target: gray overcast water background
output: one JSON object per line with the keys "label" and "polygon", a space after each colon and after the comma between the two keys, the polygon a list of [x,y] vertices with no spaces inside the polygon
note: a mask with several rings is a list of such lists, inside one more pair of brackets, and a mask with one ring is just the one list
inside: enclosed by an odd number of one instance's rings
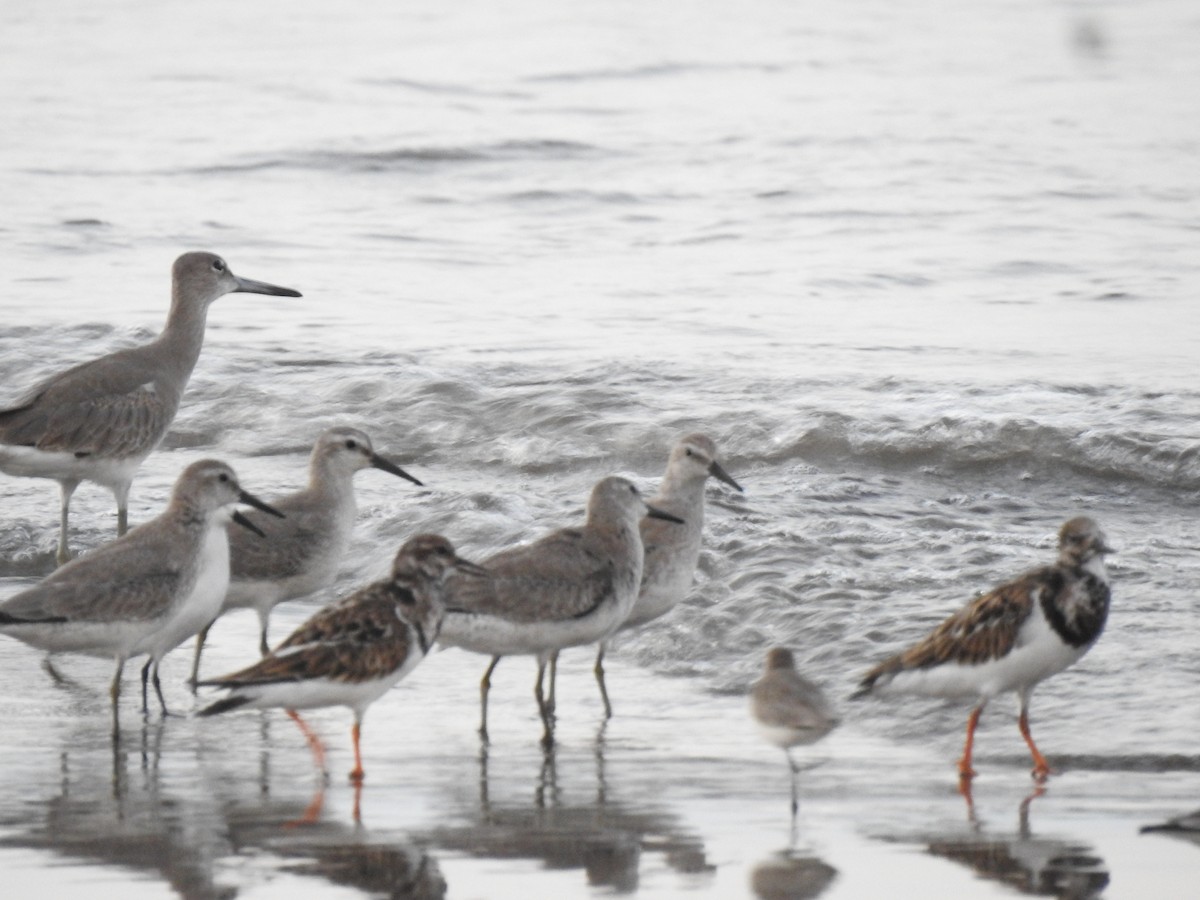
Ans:
{"label": "gray overcast water background", "polygon": [[[1197,608],[1200,478],[1200,278],[1200,8],[1188,0],[638,4],[633,2],[94,3],[17,1],[0,8],[0,401],[61,367],[151,337],[165,320],[172,259],[190,248],[222,252],[236,273],[302,290],[302,300],[231,294],[211,307],[207,342],[171,435],[134,481],[131,521],[156,515],[183,465],[209,455],[230,460],[248,489],[266,498],[298,487],[314,436],[332,423],[359,426],[428,488],[360,473],[358,528],[335,594],[381,575],[401,540],[418,530],[440,530],[474,558],[579,518],[592,482],[619,471],[652,492],[678,435],[706,431],[746,494],[710,485],[705,547],[693,595],[665,620],[617,642],[608,669],[616,716],[602,731],[588,650],[564,653],[558,754],[541,757],[529,660],[508,660],[496,671],[491,752],[482,757],[474,729],[483,659],[454,651],[434,655],[367,717],[361,825],[352,820],[347,711],[315,714],[333,761],[321,825],[288,830],[319,784],[300,736],[281,713],[142,724],[130,705],[120,743],[108,738],[106,660],[64,660],[74,687],[56,687],[24,644],[0,640],[0,863],[19,897],[76,891],[89,897],[642,896],[1002,897],[1054,883],[1057,896],[1192,897],[1200,872],[1197,847],[1137,829],[1200,806]],[[1034,734],[1060,774],[1033,800],[1012,703],[995,703],[983,719],[974,810],[953,789],[966,708],[929,701],[850,704],[845,698],[869,664],[917,637],[978,591],[1051,557],[1057,525],[1079,512],[1097,517],[1118,549],[1109,629],[1089,656],[1034,695]],[[786,644],[842,707],[844,725],[809,755],[798,835],[789,835],[784,760],[751,730],[742,697],[773,643]],[[52,569],[57,527],[56,485],[0,477],[0,595],[8,596]],[[228,670],[254,657],[257,625],[244,613],[214,627],[206,671]],[[85,484],[72,505],[77,550],[111,539],[112,496]],[[176,706],[191,709],[182,648],[163,667]],[[277,611],[274,638],[312,613],[316,599]]]}

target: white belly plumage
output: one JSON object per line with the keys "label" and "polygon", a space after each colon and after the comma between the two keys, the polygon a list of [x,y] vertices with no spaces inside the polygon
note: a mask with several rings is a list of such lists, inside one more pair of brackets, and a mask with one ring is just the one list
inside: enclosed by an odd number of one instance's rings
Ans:
{"label": "white belly plumage", "polygon": [[607,637],[619,626],[624,617],[623,612],[613,603],[607,602],[592,614],[576,619],[522,623],[484,614],[458,612],[448,613],[444,619],[439,639],[441,643],[483,654],[507,656],[548,653],[554,650],[594,643]]}
{"label": "white belly plumage", "polygon": [[361,712],[391,689],[420,663],[425,656],[414,646],[401,667],[378,678],[360,682],[347,682],[324,677],[307,678],[302,681],[291,681],[234,688],[234,693],[248,699],[246,706],[253,708],[283,708],[299,710],[332,706],[345,706]]}
{"label": "white belly plumage", "polygon": [[905,693],[944,697],[981,697],[987,699],[1006,692],[1027,689],[1070,666],[1086,653],[1090,645],[1077,648],[1064,643],[1051,628],[1040,611],[1035,611],[1023,627],[1014,646],[1005,656],[984,663],[972,664],[946,663],[928,668],[903,670],[886,682],[881,678],[874,690],[881,695]]}
{"label": "white belly plumage", "polygon": [[169,613],[162,626],[146,636],[136,649],[135,653],[148,653],[159,659],[172,649],[196,634],[219,615],[229,583],[229,548],[226,530],[223,521],[214,521],[205,533],[199,555],[197,577],[188,595],[174,600]]}
{"label": "white belly plumage", "polygon": [[0,445],[0,470],[14,476],[59,479],[87,480],[112,488],[116,486],[129,483],[151,451],[135,456],[119,458],[109,458],[93,456],[76,457],[73,453],[58,451],[45,451],[30,447],[19,447],[8,445]]}

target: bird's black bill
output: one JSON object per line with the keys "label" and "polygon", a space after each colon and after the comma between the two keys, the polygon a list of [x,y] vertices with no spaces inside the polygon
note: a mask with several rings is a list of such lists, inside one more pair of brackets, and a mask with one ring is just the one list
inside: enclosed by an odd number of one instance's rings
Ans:
{"label": "bird's black bill", "polygon": [[399,467],[386,459],[376,454],[371,454],[370,461],[372,466],[386,472],[403,478],[419,486],[423,486],[422,482]]}
{"label": "bird's black bill", "polygon": [[243,489],[239,495],[238,502],[251,506],[278,518],[287,518],[284,514],[264,502]]}
{"label": "bird's black bill", "polygon": [[718,462],[714,460],[711,464],[708,470],[710,475],[732,487],[740,492],[744,492],[743,489],[733,477],[728,474]]}
{"label": "bird's black bill", "polygon": [[488,577],[491,573],[486,568],[459,557],[455,557],[455,568],[460,572],[464,574],[476,577]]}
{"label": "bird's black bill", "polygon": [[249,519],[239,511],[235,511],[231,520],[262,538],[266,538],[266,534]]}
{"label": "bird's black bill", "polygon": [[647,504],[647,516],[679,524],[686,524],[683,519],[651,505]]}
{"label": "bird's black bill", "polygon": [[302,297],[301,293],[295,290],[236,276],[238,285],[233,292],[240,292],[289,297]]}

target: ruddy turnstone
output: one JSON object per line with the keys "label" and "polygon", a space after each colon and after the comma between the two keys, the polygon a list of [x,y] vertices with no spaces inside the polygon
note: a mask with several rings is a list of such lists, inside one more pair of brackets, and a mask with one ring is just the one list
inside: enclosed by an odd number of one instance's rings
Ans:
{"label": "ruddy turnstone", "polygon": [[1103,556],[1112,551],[1095,520],[1082,516],[1068,520],[1060,529],[1056,563],[1029,572],[982,595],[952,615],[923,640],[874,667],[864,676],[854,697],[908,693],[942,697],[978,697],[978,702],[969,715],[964,751],[957,767],[964,781],[973,777],[972,756],[975,729],[986,703],[996,695],[1015,690],[1020,700],[1019,729],[1033,757],[1033,776],[1041,781],[1052,771],[1030,734],[1028,715],[1030,697],[1037,684],[1073,664],[1091,648],[1104,629],[1110,602],[1110,589]]}
{"label": "ruddy turnstone", "polygon": [[121,677],[125,660],[144,654],[151,656],[142,671],[143,713],[147,712],[147,681],[151,676],[164,715],[167,711],[158,676],[158,664],[166,653],[194,634],[215,615],[227,590],[229,575],[229,545],[226,523],[231,519],[254,531],[256,527],[233,507],[241,502],[278,515],[273,509],[241,488],[232,469],[224,462],[205,460],[188,465],[176,482],[169,505],[163,513],[111,543],[61,567],[38,584],[0,603],[0,631],[51,653],[71,652],[116,658],[116,669],[110,690],[115,728]]}
{"label": "ruddy turnstone", "polygon": [[[371,466],[421,485],[420,481],[374,451],[370,438],[358,429],[337,426],[321,433],[310,455],[308,487],[271,502],[286,518],[279,520],[252,513],[249,518],[270,538],[264,541],[247,534],[252,540],[242,540],[242,531],[230,531],[231,577],[221,614],[235,608],[253,608],[260,620],[260,653],[268,655],[267,629],[271,610],[280,603],[306,596],[329,587],[336,577],[352,531],[356,514],[353,478],[356,472]],[[197,634],[191,681],[197,682],[201,653],[212,622]]]}
{"label": "ruddy turnstone", "polygon": [[765,739],[785,751],[791,774],[791,808],[794,816],[798,809],[797,765],[791,753],[791,748],[814,743],[829,733],[839,721],[821,689],[796,672],[793,653],[786,648],[776,647],[768,651],[763,675],[752,687],[750,695],[751,713]]}
{"label": "ruddy turnstone", "polygon": [[209,716],[240,708],[284,708],[303,730],[321,766],[320,744],[297,715],[297,710],[331,706],[347,706],[355,713],[352,734],[355,764],[349,779],[360,783],[364,776],[360,750],[361,724],[367,708],[415,668],[428,653],[443,622],[443,579],[455,570],[471,577],[485,577],[486,571],[457,556],[449,541],[438,535],[421,534],[406,541],[394,559],[391,576],[364,587],[332,605],[321,609],[264,659],[238,672],[199,684],[227,689],[228,695],[201,710],[198,715]]}
{"label": "ruddy turnstone", "polygon": [[221,257],[205,252],[190,252],[179,257],[172,268],[172,301],[165,328],[156,339],[142,346],[121,350],[73,367],[41,383],[13,407],[0,411],[0,471],[16,476],[56,479],[61,487],[60,534],[57,557],[60,565],[69,558],[68,525],[70,500],[80,481],[88,480],[106,486],[114,493],[118,512],[118,537],[127,531],[127,496],[138,468],[166,436],[202,347],[208,307],[226,293],[242,292],[292,297],[302,296],[293,290],[235,276]]}
{"label": "ruddy turnstone", "polygon": [[553,720],[543,693],[544,670],[551,655],[562,648],[594,643],[607,637],[625,620],[637,599],[645,557],[638,524],[643,514],[682,524],[682,519],[647,504],[633,483],[621,477],[608,476],[596,484],[589,498],[586,523],[582,527],[560,529],[534,542],[498,553],[483,562],[491,576],[477,579],[453,579],[448,586],[446,619],[441,634],[441,642],[493,657],[481,681],[481,736],[487,740],[487,703],[491,675],[503,655],[536,655],[539,664],[535,695],[544,729],[543,744],[553,744]]}

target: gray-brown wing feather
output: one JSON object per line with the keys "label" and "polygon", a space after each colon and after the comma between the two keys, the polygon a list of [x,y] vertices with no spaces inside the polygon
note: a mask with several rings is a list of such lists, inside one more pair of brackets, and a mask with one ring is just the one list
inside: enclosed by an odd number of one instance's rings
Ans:
{"label": "gray-brown wing feather", "polygon": [[231,546],[231,574],[235,580],[273,579],[299,575],[307,568],[317,550],[328,537],[330,527],[327,515],[290,497],[280,501],[272,501],[272,506],[285,514],[283,519],[258,511],[245,511],[241,513],[265,533],[265,539],[236,524],[228,526]]}
{"label": "gray-brown wing feather", "polygon": [[614,592],[614,572],[611,562],[591,549],[583,532],[566,528],[534,543],[497,554],[481,563],[490,572],[488,577],[454,577],[447,583],[447,610],[484,613],[501,617],[515,622],[562,621],[586,615]]}
{"label": "gray-brown wing feather", "polygon": [[189,577],[187,563],[195,558],[189,532],[181,532],[160,518],[139,526],[118,541],[103,546],[64,565],[35,586],[11,598],[2,605],[5,610],[17,617],[55,616],[74,621],[148,620],[161,616],[180,594],[185,579]]}
{"label": "gray-brown wing feather", "polygon": [[180,400],[177,392],[156,384],[157,369],[148,365],[141,348],[134,348],[69,369],[39,386],[30,396],[13,408],[0,412],[0,438],[6,443],[41,449],[120,458],[149,451],[163,438],[174,417]]}
{"label": "gray-brown wing feather", "polygon": [[68,580],[45,582],[14,597],[2,606],[4,611],[17,618],[33,619],[48,617],[60,617],[71,622],[147,621],[164,613],[177,593],[181,577],[179,571],[161,570],[116,576],[108,580],[87,579],[85,583]]}

